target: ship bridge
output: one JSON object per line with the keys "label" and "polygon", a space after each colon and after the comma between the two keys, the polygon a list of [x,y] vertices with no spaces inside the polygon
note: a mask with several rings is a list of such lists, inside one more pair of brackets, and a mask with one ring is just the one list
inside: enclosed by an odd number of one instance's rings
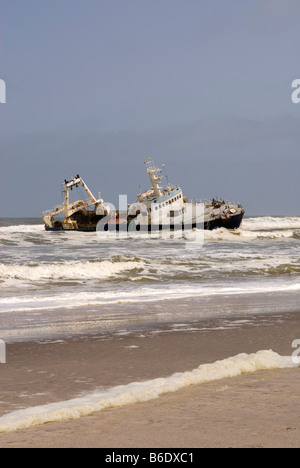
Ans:
{"label": "ship bridge", "polygon": [[181,208],[183,205],[183,195],[182,191],[180,187],[177,187],[162,196],[151,201],[151,211],[156,211],[161,210],[167,207],[169,211],[170,210],[170,206],[172,207]]}

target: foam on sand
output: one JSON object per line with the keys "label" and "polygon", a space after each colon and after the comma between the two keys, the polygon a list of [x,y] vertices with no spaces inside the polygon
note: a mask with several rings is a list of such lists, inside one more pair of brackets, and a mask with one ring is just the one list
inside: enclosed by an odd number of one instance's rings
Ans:
{"label": "foam on sand", "polygon": [[166,378],[159,378],[142,382],[135,382],[125,385],[114,387],[103,391],[99,391],[66,401],[14,411],[0,418],[0,433],[24,429],[52,422],[58,422],[72,420],[109,408],[120,407],[139,402],[143,402],[158,398],[162,394],[173,392],[186,387],[223,379],[235,377],[248,373],[252,373],[257,371],[288,368],[296,367],[291,357],[283,357],[270,350],[268,351],[260,351],[254,354],[242,354],[211,364],[201,365],[195,370],[174,374]]}

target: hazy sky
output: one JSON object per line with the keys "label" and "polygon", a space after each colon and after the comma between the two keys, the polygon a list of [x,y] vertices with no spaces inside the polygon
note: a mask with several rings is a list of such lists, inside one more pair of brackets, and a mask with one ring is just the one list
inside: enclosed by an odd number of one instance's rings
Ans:
{"label": "hazy sky", "polygon": [[79,173],[96,195],[100,190],[105,201],[116,203],[119,194],[127,193],[130,201],[134,202],[140,186],[147,189],[149,184],[143,165],[146,156],[151,155],[157,164],[166,163],[170,181],[180,185],[188,197],[220,197],[244,203],[248,215],[263,214],[300,215],[299,179],[300,171],[300,105],[291,103],[292,81],[300,77],[299,47],[300,39],[300,0],[0,0],[0,78],[5,80],[7,88],[7,104],[0,104],[0,216],[40,216],[41,212],[60,202],[61,181]]}

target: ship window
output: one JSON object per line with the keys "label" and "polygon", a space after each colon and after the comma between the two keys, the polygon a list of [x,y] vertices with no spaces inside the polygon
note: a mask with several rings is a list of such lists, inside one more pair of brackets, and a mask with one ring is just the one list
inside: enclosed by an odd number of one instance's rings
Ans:
{"label": "ship window", "polygon": [[160,204],[159,206],[160,210],[162,207]]}
{"label": "ship window", "polygon": [[158,210],[158,207],[156,205],[155,210]]}

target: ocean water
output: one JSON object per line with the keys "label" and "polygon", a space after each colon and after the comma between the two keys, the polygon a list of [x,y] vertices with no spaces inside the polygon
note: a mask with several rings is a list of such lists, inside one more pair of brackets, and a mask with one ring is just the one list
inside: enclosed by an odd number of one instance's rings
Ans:
{"label": "ocean water", "polygon": [[40,220],[30,219],[0,219],[0,338],[8,341],[34,339],[42,337],[71,336],[75,334],[94,333],[110,330],[122,332],[133,326],[141,327],[159,323],[191,322],[197,320],[226,316],[296,311],[300,311],[300,217],[258,217],[245,219],[241,228],[236,231],[218,230],[205,233],[203,248],[187,248],[186,238],[150,237],[146,234],[128,237],[98,237],[96,233],[62,232],[46,232]]}

